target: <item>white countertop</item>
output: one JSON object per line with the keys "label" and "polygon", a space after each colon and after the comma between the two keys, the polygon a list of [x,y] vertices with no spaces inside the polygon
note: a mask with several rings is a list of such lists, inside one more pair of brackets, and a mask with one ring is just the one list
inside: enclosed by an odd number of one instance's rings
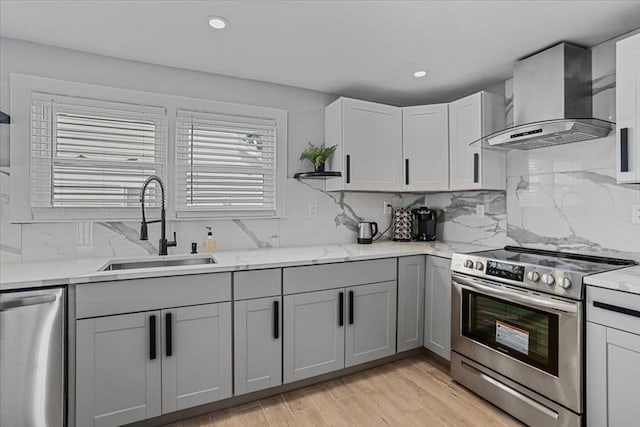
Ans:
{"label": "white countertop", "polygon": [[640,295],[640,265],[634,266],[589,276],[585,277],[584,281],[587,285],[600,287],[620,291],[627,292]]}
{"label": "white countertop", "polygon": [[[57,285],[74,284],[142,278],[235,271],[353,261],[425,254],[450,258],[453,252],[465,253],[486,250],[495,248],[466,243],[420,242],[397,242],[385,241],[369,245],[349,244],[342,244],[233,251],[223,251],[212,253],[217,263],[200,265],[150,268],[112,271],[98,271],[111,261],[118,260],[132,261],[158,259],[157,256],[134,258],[95,258],[0,264],[0,290],[7,290]],[[168,258],[185,256],[177,254]]]}

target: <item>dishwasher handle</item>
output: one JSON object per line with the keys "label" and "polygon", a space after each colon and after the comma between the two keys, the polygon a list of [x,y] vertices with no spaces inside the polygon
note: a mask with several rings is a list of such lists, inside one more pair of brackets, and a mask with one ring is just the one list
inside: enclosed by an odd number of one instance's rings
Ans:
{"label": "dishwasher handle", "polygon": [[3,300],[4,301],[0,301],[0,312],[3,311],[15,308],[23,307],[42,304],[53,302],[57,299],[57,295],[53,294],[47,295],[41,295],[26,297],[21,297]]}

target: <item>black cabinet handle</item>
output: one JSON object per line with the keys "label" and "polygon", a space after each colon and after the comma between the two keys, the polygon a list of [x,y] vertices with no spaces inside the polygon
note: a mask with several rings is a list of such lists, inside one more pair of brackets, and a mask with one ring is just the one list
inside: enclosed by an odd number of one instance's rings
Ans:
{"label": "black cabinet handle", "polygon": [[344,324],[344,293],[340,291],[339,296],[339,309],[338,320],[338,324],[341,328]]}
{"label": "black cabinet handle", "polygon": [[474,183],[478,183],[479,179],[479,154],[474,152],[473,157],[473,181]]}
{"label": "black cabinet handle", "polygon": [[349,184],[350,182],[350,155],[346,155],[346,183]]}
{"label": "black cabinet handle", "polygon": [[408,185],[409,185],[409,158],[405,159],[405,184]]}
{"label": "black cabinet handle", "polygon": [[166,313],[165,316],[165,326],[166,352],[166,356],[168,357],[172,356],[172,314],[170,313]]}
{"label": "black cabinet handle", "polygon": [[151,314],[149,321],[150,328],[149,343],[150,348],[149,353],[150,360],[155,360],[156,358],[156,316]]}
{"label": "black cabinet handle", "polygon": [[274,316],[273,320],[274,328],[274,339],[279,339],[279,301],[274,301]]}
{"label": "black cabinet handle", "polygon": [[349,291],[349,324],[353,324],[354,322],[354,293],[353,291]]}
{"label": "black cabinet handle", "polygon": [[620,172],[629,172],[629,161],[628,156],[629,158],[628,148],[629,150],[628,143],[628,128],[622,128],[620,131]]}
{"label": "black cabinet handle", "polygon": [[640,318],[640,311],[635,310],[627,308],[604,303],[598,301],[594,301],[593,304],[594,307],[603,309],[616,312],[627,315]]}

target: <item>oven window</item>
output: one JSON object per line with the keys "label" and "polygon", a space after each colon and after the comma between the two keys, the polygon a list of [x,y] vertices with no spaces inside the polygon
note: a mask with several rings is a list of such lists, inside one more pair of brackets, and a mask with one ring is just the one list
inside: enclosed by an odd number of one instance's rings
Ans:
{"label": "oven window", "polygon": [[463,316],[462,334],[467,337],[556,376],[558,375],[558,316],[550,313],[475,292],[463,289]]}

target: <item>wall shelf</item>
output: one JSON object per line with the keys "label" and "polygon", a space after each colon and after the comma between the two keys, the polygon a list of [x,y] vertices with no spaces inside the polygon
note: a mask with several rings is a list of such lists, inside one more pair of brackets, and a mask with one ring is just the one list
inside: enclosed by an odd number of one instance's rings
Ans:
{"label": "wall shelf", "polygon": [[335,171],[320,171],[316,172],[310,172],[296,173],[294,176],[295,179],[326,179],[330,178],[341,177],[341,172]]}

